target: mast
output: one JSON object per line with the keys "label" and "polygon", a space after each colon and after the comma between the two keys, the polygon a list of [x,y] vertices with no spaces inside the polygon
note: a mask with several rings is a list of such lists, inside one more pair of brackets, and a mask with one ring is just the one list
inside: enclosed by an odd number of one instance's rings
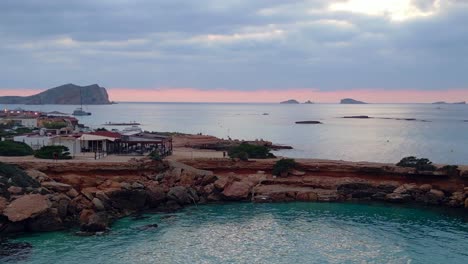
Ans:
{"label": "mast", "polygon": [[82,98],[82,87],[80,87],[80,105],[81,109],[83,109]]}

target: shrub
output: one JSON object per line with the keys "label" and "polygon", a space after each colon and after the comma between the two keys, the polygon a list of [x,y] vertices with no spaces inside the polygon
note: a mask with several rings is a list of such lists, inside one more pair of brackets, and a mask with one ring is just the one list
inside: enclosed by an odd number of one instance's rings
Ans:
{"label": "shrub", "polygon": [[0,190],[2,186],[8,188],[8,186],[29,187],[35,188],[40,187],[40,184],[34,179],[25,173],[25,172],[14,165],[7,164],[0,162]]}
{"label": "shrub", "polygon": [[414,168],[418,171],[435,171],[436,167],[433,165],[431,161],[425,158],[421,158],[419,159],[413,156],[409,156],[411,157],[406,157],[396,164],[397,166],[402,167],[407,167]]}
{"label": "shrub", "polygon": [[460,171],[457,165],[446,165],[441,168],[437,170],[439,171],[443,171],[447,173],[447,175],[451,176],[455,176],[459,175]]}
{"label": "shrub", "polygon": [[33,149],[28,145],[22,142],[6,141],[1,141],[0,144],[0,156],[25,156],[32,155],[33,153]]}
{"label": "shrub", "polygon": [[230,148],[228,152],[229,157],[234,158],[238,158],[242,160],[247,160],[250,158],[259,159],[274,158],[275,156],[271,153],[269,148],[265,146],[254,145],[246,143],[243,143],[239,145],[231,148]]}
{"label": "shrub", "polygon": [[45,146],[35,152],[35,156],[36,158],[45,159],[54,159],[54,156],[55,152],[58,156],[56,157],[59,159],[73,159],[70,155],[69,150],[67,147],[63,146]]}
{"label": "shrub", "polygon": [[155,151],[151,152],[148,156],[149,156],[151,160],[156,161],[162,161],[162,158],[160,154],[158,153],[160,152]]}
{"label": "shrub", "polygon": [[279,176],[285,173],[287,173],[291,171],[292,169],[296,168],[297,164],[294,159],[279,159],[274,165],[272,170],[272,174],[275,175]]}

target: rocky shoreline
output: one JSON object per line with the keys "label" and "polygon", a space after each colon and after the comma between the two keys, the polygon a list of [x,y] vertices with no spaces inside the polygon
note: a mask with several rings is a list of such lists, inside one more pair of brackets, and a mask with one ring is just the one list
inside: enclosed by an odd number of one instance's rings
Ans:
{"label": "rocky shoreline", "polygon": [[275,177],[270,174],[274,160],[234,161],[227,159],[201,159],[176,161],[170,160],[159,162],[143,159],[125,163],[75,163],[27,162],[18,163],[14,166],[0,163],[0,235],[4,235],[26,232],[43,232],[61,230],[76,226],[80,227],[83,236],[108,231],[112,222],[116,219],[149,210],[164,212],[174,211],[188,205],[208,203],[219,203],[235,201],[270,202],[304,201],[315,202],[369,201],[379,201],[395,203],[416,203],[455,208],[463,208],[464,212],[468,212],[468,170],[464,168],[448,173],[439,171],[433,172],[417,172],[412,169],[398,167],[389,164],[312,160],[298,160],[299,167],[287,177]]}

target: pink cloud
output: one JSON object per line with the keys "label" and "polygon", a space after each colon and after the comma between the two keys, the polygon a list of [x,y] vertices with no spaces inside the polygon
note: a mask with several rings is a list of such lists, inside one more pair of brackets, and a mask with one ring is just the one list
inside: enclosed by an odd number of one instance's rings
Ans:
{"label": "pink cloud", "polygon": [[[277,102],[289,99],[295,99],[302,102],[308,100],[316,102],[331,103],[335,103],[344,98],[352,98],[373,103],[425,103],[439,101],[455,102],[460,101],[468,101],[468,89],[455,89],[432,91],[410,90],[394,90],[394,91],[379,89],[365,89],[330,91],[322,91],[318,89],[300,89],[266,90],[240,91],[223,89],[209,90],[190,88],[163,88],[147,89],[125,88],[109,88],[108,90],[111,100],[118,101],[153,102],[266,102]],[[32,95],[42,91],[38,89],[0,89],[0,96],[14,95],[25,96]]]}

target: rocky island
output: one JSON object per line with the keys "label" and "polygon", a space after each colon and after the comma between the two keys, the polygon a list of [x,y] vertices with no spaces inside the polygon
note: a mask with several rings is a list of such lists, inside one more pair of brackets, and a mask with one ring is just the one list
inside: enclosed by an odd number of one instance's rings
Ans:
{"label": "rocky island", "polygon": [[96,84],[85,86],[80,86],[73,84],[65,84],[45,91],[35,95],[22,97],[20,96],[6,96],[0,97],[0,104],[26,104],[33,105],[48,104],[71,105],[77,105],[81,104],[90,105],[98,105],[111,104],[108,94],[106,89]]}
{"label": "rocky island", "polygon": [[433,104],[439,105],[442,104],[463,104],[463,105],[467,103],[465,101],[450,103],[448,103],[444,101],[440,101],[432,103]]}
{"label": "rocky island", "polygon": [[299,104],[299,101],[298,101],[294,99],[289,99],[291,100],[288,100],[280,102],[280,104]]}
{"label": "rocky island", "polygon": [[354,99],[348,98],[344,98],[346,99],[342,99],[340,102],[340,104],[367,104],[366,102],[360,101]]}

